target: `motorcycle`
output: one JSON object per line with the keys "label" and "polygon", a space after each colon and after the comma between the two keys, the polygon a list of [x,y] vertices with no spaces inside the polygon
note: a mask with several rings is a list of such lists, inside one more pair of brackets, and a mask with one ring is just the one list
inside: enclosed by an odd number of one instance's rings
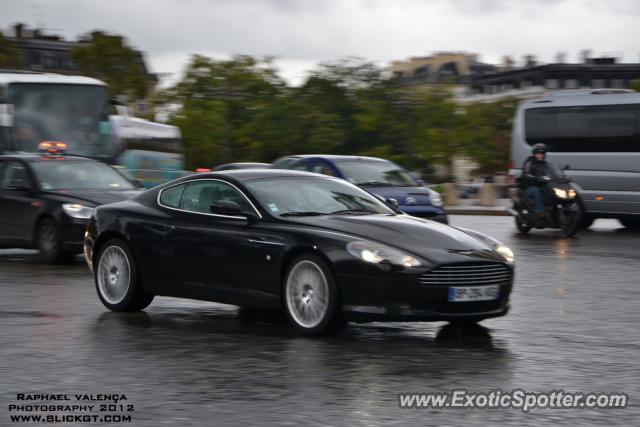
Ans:
{"label": "motorcycle", "polygon": [[[576,189],[571,180],[563,173],[551,168],[551,176],[543,177],[544,182],[542,186],[545,209],[544,214],[540,216],[535,213],[533,201],[525,193],[525,187],[522,177],[516,179],[517,189],[512,196],[513,206],[513,212],[517,229],[524,234],[528,233],[532,228],[540,229],[549,228],[559,228],[565,237],[574,236],[581,227],[583,212]],[[565,166],[565,171],[569,166]]]}

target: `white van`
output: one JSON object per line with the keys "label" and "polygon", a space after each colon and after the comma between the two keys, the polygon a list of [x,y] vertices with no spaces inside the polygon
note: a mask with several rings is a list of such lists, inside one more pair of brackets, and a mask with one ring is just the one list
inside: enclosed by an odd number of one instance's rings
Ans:
{"label": "white van", "polygon": [[602,89],[556,91],[542,97],[523,101],[519,106],[515,116],[512,135],[510,175],[514,178],[521,175],[522,164],[531,154],[533,144],[544,143],[548,149],[547,160],[562,168],[567,167],[566,173],[578,187],[578,193],[584,210],[585,226],[590,225],[595,218],[618,218],[623,225],[629,228],[640,229],[640,93],[627,90]]}

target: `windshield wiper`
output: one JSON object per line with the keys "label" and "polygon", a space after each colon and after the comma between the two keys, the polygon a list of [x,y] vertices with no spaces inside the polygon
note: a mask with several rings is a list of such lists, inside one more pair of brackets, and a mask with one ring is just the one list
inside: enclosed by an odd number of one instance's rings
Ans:
{"label": "windshield wiper", "polygon": [[366,181],[368,182],[363,182],[357,183],[358,186],[371,187],[388,187],[393,186],[393,185],[387,182],[377,181]]}
{"label": "windshield wiper", "polygon": [[316,216],[327,215],[327,213],[318,212],[310,211],[294,211],[292,212],[286,212],[279,215],[282,217],[295,217],[312,216]]}
{"label": "windshield wiper", "polygon": [[331,213],[330,215],[349,214],[356,213],[354,214],[365,213],[378,213],[378,212],[372,209],[364,208],[356,208],[352,209],[348,209],[340,210],[332,212]]}

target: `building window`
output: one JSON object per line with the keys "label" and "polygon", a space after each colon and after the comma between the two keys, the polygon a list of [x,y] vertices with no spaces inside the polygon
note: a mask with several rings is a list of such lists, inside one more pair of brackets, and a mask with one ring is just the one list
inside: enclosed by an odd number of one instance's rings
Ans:
{"label": "building window", "polygon": [[557,79],[546,79],[545,82],[545,87],[548,89],[558,89],[559,87],[559,83]]}
{"label": "building window", "polygon": [[601,88],[605,88],[605,80],[603,79],[593,79],[591,83],[592,88],[596,89]]}
{"label": "building window", "polygon": [[567,89],[577,89],[578,87],[578,81],[575,79],[568,79],[564,81],[564,87]]}
{"label": "building window", "polygon": [[532,86],[532,82],[528,80],[525,80],[520,83],[520,88],[523,89],[527,89],[531,87]]}

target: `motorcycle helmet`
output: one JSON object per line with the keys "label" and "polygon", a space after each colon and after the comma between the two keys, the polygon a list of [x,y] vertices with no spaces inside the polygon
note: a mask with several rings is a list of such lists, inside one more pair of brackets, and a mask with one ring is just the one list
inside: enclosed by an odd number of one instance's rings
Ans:
{"label": "motorcycle helmet", "polygon": [[547,150],[547,148],[545,144],[539,143],[537,144],[535,144],[532,149],[532,154],[541,153],[542,153],[546,154]]}

